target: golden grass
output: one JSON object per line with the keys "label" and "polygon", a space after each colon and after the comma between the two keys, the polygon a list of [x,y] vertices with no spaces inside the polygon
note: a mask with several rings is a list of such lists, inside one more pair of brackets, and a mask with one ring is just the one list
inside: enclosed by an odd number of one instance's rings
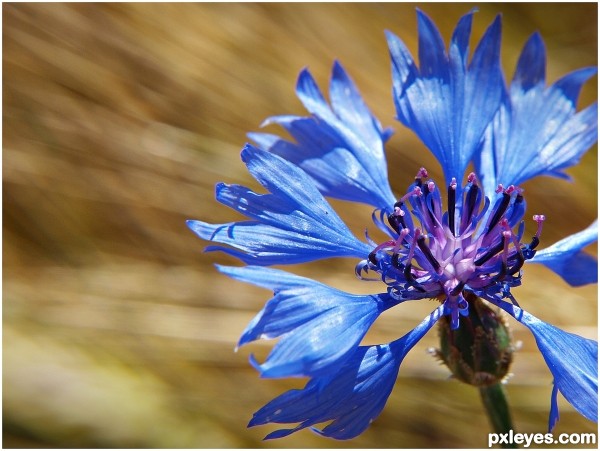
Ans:
{"label": "golden grass", "polygon": [[[485,446],[488,427],[475,390],[446,379],[448,372],[424,352],[437,341],[432,331],[405,360],[398,383],[383,414],[364,435],[350,442],[334,442],[305,431],[274,443],[260,440],[271,428],[245,429],[252,412],[297,381],[261,381],[247,363],[248,349],[232,352],[240,332],[269,296],[268,292],[227,280],[215,272],[213,262],[238,264],[225,256],[200,253],[204,245],[183,225],[186,218],[228,222],[233,214],[215,203],[212,189],[219,180],[256,186],[237,157],[249,131],[257,130],[261,121],[272,114],[304,113],[293,92],[296,75],[306,65],[324,86],[334,58],[341,60],[382,122],[397,129],[388,149],[393,188],[399,193],[420,164],[439,176],[439,167],[412,134],[393,121],[388,55],[382,30],[391,29],[416,50],[414,4],[63,4],[3,4],[4,132],[3,418],[5,447],[462,447]],[[548,45],[550,81],[577,67],[596,64],[597,16],[595,4],[482,4],[474,22],[474,35],[478,38],[497,12],[504,13],[503,53],[509,75],[521,46],[531,31],[541,30]],[[576,184],[546,179],[526,186],[530,211],[543,211],[549,218],[544,244],[586,227],[597,215],[597,152],[592,150],[572,173]],[[528,269],[523,287],[515,291],[523,306],[544,319],[587,336],[596,337],[597,287],[572,290],[553,275],[537,267]],[[507,388],[520,432],[545,431],[551,378],[527,331],[515,324],[514,336],[525,343],[514,364],[515,376]],[[394,310],[383,316],[367,340],[393,339],[416,324],[432,307],[425,301],[413,309]],[[326,262],[293,269],[355,292],[371,290],[353,279],[351,262],[337,262],[325,272]],[[458,17],[471,7],[466,4],[421,5],[438,22],[447,40]],[[563,401],[558,432],[596,431],[596,426],[578,415]],[[347,204],[335,202],[356,232],[361,234],[370,212],[362,207],[349,216]],[[593,81],[583,90],[583,105],[597,97]],[[269,344],[259,343],[248,348],[263,357]]]}

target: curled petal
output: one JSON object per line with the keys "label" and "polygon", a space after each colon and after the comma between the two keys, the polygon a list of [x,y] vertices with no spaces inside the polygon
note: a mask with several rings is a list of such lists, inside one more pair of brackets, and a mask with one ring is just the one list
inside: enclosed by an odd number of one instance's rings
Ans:
{"label": "curled petal", "polygon": [[371,249],[355,237],[315,187],[311,179],[299,168],[275,155],[248,145],[242,152],[242,157],[254,177],[269,190],[271,194],[257,194],[245,187],[236,185],[218,184],[216,198],[222,203],[249,217],[251,221],[235,222],[224,224],[210,224],[200,221],[188,220],[188,225],[199,237],[231,246],[235,249],[220,246],[208,247],[207,251],[219,250],[238,257],[247,263],[266,265],[300,263],[330,257],[355,257],[364,258]]}
{"label": "curled petal", "polygon": [[319,434],[339,440],[351,439],[362,433],[381,412],[395,383],[400,365],[403,359],[412,348],[438,320],[442,313],[442,305],[413,330],[401,338],[389,344],[358,347],[354,352],[336,372],[311,379],[302,390],[291,390],[274,399],[254,414],[248,426],[254,426],[269,423],[300,423],[295,428],[278,430],[268,435],[265,439],[280,438],[302,429],[328,421],[332,421],[321,430],[312,429]]}
{"label": "curled petal", "polygon": [[558,419],[558,410],[555,393],[556,388],[580,414],[592,421],[598,421],[598,343],[593,340],[584,338],[564,331],[540,320],[534,316],[516,306],[497,299],[488,299],[506,311],[530,330],[534,336],[537,344],[554,378],[555,389],[551,398],[551,408],[549,422],[549,430],[552,430]]}
{"label": "curled petal", "polygon": [[313,115],[308,117],[286,116],[273,117],[265,121],[264,125],[275,123],[286,129],[296,142],[290,142],[275,135],[260,133],[252,133],[248,136],[262,148],[280,156],[304,169],[314,180],[319,190],[326,196],[369,204],[379,208],[392,206],[395,200],[389,185],[383,144],[391,134],[389,130],[384,130],[365,104],[356,87],[339,62],[335,62],[333,69],[330,86],[331,108],[327,103],[310,73],[306,69],[300,74],[297,85],[297,93],[306,108]]}
{"label": "curled petal", "polygon": [[274,269],[252,266],[242,268],[218,266],[220,271],[236,279],[274,290],[273,297],[245,329],[237,345],[241,346],[254,340],[280,338],[265,362],[256,365],[262,377],[314,376],[327,371],[333,364],[337,368],[353,353],[373,322],[383,311],[397,303],[386,294],[362,296],[348,294],[312,280]]}
{"label": "curled petal", "polygon": [[598,240],[598,224],[596,220],[587,228],[560,241],[549,247],[537,252],[531,262],[543,264],[559,275],[572,286],[579,286],[591,283],[596,283],[598,279],[598,270],[596,258],[582,251],[584,247]]}

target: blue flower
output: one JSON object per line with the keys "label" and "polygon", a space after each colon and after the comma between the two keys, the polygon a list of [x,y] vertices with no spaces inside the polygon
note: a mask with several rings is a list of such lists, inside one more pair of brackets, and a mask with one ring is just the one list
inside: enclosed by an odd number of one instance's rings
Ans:
{"label": "blue flower", "polygon": [[[311,116],[276,116],[265,121],[282,126],[295,142],[262,132],[249,134],[257,146],[247,144],[241,155],[250,172],[269,193],[258,194],[243,186],[218,184],[216,199],[246,216],[249,220],[222,224],[188,221],[189,227],[203,239],[221,244],[206,249],[224,251],[250,265],[240,268],[217,266],[225,275],[272,290],[274,295],[241,335],[239,346],[260,339],[280,339],[264,362],[251,361],[263,377],[310,377],[304,389],[287,391],[256,412],[249,426],[271,423],[292,423],[298,426],[273,432],[266,438],[280,438],[308,426],[321,435],[348,440],[362,433],[384,408],[405,355],[442,316],[448,316],[450,326],[455,329],[469,312],[469,299],[476,296],[504,310],[530,330],[554,378],[548,429],[552,430],[558,419],[557,396],[559,391],[584,417],[597,422],[597,342],[560,330],[521,309],[510,289],[521,284],[524,263],[542,263],[574,286],[597,282],[597,261],[581,249],[597,239],[597,224],[539,251],[545,215],[533,215],[536,231],[530,241],[524,238],[526,204],[521,184],[539,175],[564,176],[564,169],[575,164],[597,140],[597,104],[576,112],[576,104],[581,85],[595,73],[594,67],[572,72],[547,88],[545,80],[545,51],[541,37],[535,33],[525,45],[510,86],[505,85],[500,63],[500,18],[491,24],[468,61],[472,12],[460,19],[447,50],[434,23],[418,10],[419,66],[400,39],[387,32],[392,65],[394,103],[400,123],[413,130],[443,165],[445,187],[440,188],[421,167],[404,195],[394,197],[388,181],[384,145],[392,132],[383,129],[338,61],[333,65],[329,105],[306,69],[298,79],[297,94]],[[383,292],[371,295],[353,295],[289,273],[263,266],[305,262],[334,257],[355,258],[358,278],[383,282]],[[390,343],[371,346],[359,344],[380,313],[407,301],[438,298],[440,305],[411,332]],[[323,196],[374,205],[373,222],[389,237],[382,243],[358,240],[338,216]],[[475,172],[464,174],[469,164],[474,163]]]}

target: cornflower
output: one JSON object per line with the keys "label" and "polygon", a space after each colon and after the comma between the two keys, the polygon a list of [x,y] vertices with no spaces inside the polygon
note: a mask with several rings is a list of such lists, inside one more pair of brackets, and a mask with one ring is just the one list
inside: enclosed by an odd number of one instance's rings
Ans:
{"label": "cornflower", "polygon": [[[384,144],[392,134],[374,117],[340,63],[334,62],[328,104],[308,70],[301,71],[295,90],[310,116],[275,116],[264,123],[281,125],[296,142],[266,133],[249,133],[256,145],[246,144],[240,156],[251,174],[269,193],[260,195],[243,186],[220,183],[216,188],[216,200],[246,216],[249,220],[220,224],[191,220],[188,225],[200,238],[222,244],[208,247],[206,251],[221,251],[241,259],[248,267],[216,267],[229,277],[273,290],[275,294],[242,333],[238,346],[260,339],[280,339],[262,364],[251,356],[251,362],[264,378],[309,377],[306,387],[285,392],[256,412],[248,426],[270,423],[293,423],[295,427],[273,431],[266,438],[280,438],[307,427],[321,435],[338,439],[349,439],[361,434],[381,412],[394,386],[403,358],[437,322],[447,336],[438,355],[460,379],[477,386],[493,385],[505,377],[512,347],[501,343],[503,325],[489,305],[498,307],[530,330],[553,376],[548,430],[552,430],[558,419],[558,391],[582,416],[597,422],[597,342],[564,331],[521,309],[510,289],[521,284],[523,264],[542,263],[573,286],[597,282],[597,260],[581,250],[597,239],[597,223],[544,249],[538,250],[546,217],[538,213],[526,219],[536,227],[532,239],[524,239],[526,205],[522,183],[542,175],[565,177],[564,169],[574,165],[597,140],[597,103],[577,112],[576,103],[583,83],[597,73],[595,68],[578,69],[546,87],[544,42],[538,33],[532,35],[522,50],[512,81],[507,87],[500,64],[500,17],[489,26],[468,62],[472,12],[460,18],[447,51],[436,25],[422,12],[417,10],[419,38],[419,67],[402,41],[389,31],[387,37],[392,63],[393,95],[398,120],[417,135],[441,163],[446,183],[442,187],[429,177],[426,169],[421,167],[404,195],[394,196],[388,182]],[[384,283],[382,292],[371,295],[352,295],[310,279],[264,266],[308,262],[333,257],[359,258],[355,271],[360,279],[376,279]],[[411,300],[438,298],[439,306],[410,332],[390,343],[367,346],[359,344],[380,313]],[[476,325],[491,320],[496,331],[483,348],[493,348],[495,361],[491,370],[481,362],[467,362],[445,351],[457,344],[462,323]],[[389,238],[378,244],[367,235],[365,243],[354,236],[324,197],[364,203],[375,207],[373,222]],[[466,173],[471,162],[476,171]]]}

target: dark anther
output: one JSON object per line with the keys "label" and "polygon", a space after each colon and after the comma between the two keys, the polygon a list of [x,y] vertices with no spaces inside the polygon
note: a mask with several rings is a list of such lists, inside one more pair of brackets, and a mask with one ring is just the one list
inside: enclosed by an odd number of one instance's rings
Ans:
{"label": "dark anther", "polygon": [[504,246],[504,243],[505,242],[501,241],[491,248],[484,254],[473,262],[476,266],[480,266],[486,262],[491,258],[503,250]]}
{"label": "dark anther", "polygon": [[425,242],[425,238],[423,236],[419,236],[417,240],[418,247],[420,248],[429,262],[433,267],[436,271],[440,268],[440,265],[436,258],[433,255],[431,251]]}
{"label": "dark anther", "polygon": [[435,224],[436,220],[435,213],[434,215],[433,209],[434,207],[430,204],[434,203],[431,200],[431,196],[428,196],[431,192],[429,188],[429,184],[425,184],[424,188],[424,192],[427,196],[425,197],[424,198],[424,203],[430,218],[433,224]]}
{"label": "dark anther", "polygon": [[430,193],[431,192],[429,188],[429,186],[430,185],[426,184],[422,186],[423,194],[426,195]]}
{"label": "dark anther", "polygon": [[470,188],[466,196],[467,212],[467,220],[469,220],[470,221],[476,204],[477,196],[479,189],[478,185],[474,184],[470,187]]}
{"label": "dark anther", "polygon": [[499,203],[499,207],[495,209],[495,212],[489,224],[486,234],[490,232],[499,222],[503,215],[506,211],[510,202],[510,195],[503,191],[502,195],[502,199]]}
{"label": "dark anther", "polygon": [[454,237],[455,234],[455,211],[456,193],[456,189],[451,186],[448,187],[448,208],[449,228]]}
{"label": "dark anther", "polygon": [[537,251],[534,249],[539,245],[540,241],[537,236],[533,236],[530,244],[524,246],[522,250],[523,255],[526,260],[528,260],[534,257]]}
{"label": "dark anther", "polygon": [[399,260],[400,254],[397,252],[392,254],[391,261],[392,266],[398,269],[403,269],[403,265],[401,264]]}
{"label": "dark anther", "polygon": [[406,228],[405,222],[403,216],[392,213],[392,214],[388,215],[388,222],[392,228],[396,233],[400,234],[400,230]]}
{"label": "dark anther", "polygon": [[517,260],[516,264],[509,269],[508,272],[509,275],[513,275],[519,271],[522,267],[525,261],[525,258],[522,252],[518,252],[516,256]]}
{"label": "dark anther", "polygon": [[457,295],[461,292],[465,285],[465,284],[466,283],[461,281],[450,293],[452,296],[456,296]]}
{"label": "dark anther", "polygon": [[[401,229],[406,228],[406,227],[403,215],[397,215],[394,213],[390,213],[387,218],[390,225],[395,232],[399,234]],[[399,209],[405,204],[401,201],[399,201],[394,204],[394,210]]]}
{"label": "dark anther", "polygon": [[507,272],[507,266],[505,262],[503,261],[502,260],[501,269],[497,275],[493,277],[493,281],[498,281],[502,279],[506,276]]}
{"label": "dark anther", "polygon": [[377,266],[378,262],[376,257],[376,253],[373,251],[368,255],[368,259],[373,265]]}
{"label": "dark anther", "polygon": [[417,283],[411,271],[412,269],[412,264],[409,262],[405,267],[403,273],[406,279],[408,284],[416,289],[421,292],[425,292],[426,291],[421,285]]}
{"label": "dark anther", "polygon": [[534,249],[538,246],[540,242],[538,237],[537,236],[533,236],[530,244],[529,245],[529,249],[533,250]]}

